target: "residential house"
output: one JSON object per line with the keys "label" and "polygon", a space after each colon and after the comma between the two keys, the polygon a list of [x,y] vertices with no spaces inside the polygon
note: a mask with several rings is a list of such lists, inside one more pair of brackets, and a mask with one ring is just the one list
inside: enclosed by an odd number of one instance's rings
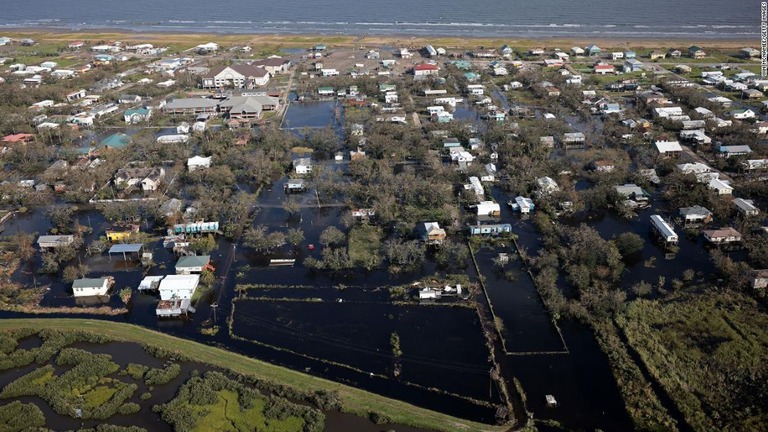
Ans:
{"label": "residential house", "polygon": [[136,109],[130,109],[125,111],[124,115],[124,119],[126,123],[130,124],[134,124],[142,122],[148,120],[151,116],[152,112],[152,108],[138,108]]}
{"label": "residential house", "polygon": [[413,66],[413,71],[414,77],[436,76],[439,72],[439,68],[437,65],[426,63],[421,63]]}
{"label": "residential house", "polygon": [[606,173],[615,171],[615,164],[607,160],[599,160],[592,162],[591,167],[594,171],[599,172]]}
{"label": "residential house", "polygon": [[733,187],[726,181],[718,178],[712,178],[708,183],[708,187],[714,190],[719,195],[731,195],[733,191]]}
{"label": "residential house", "polygon": [[672,156],[676,156],[682,153],[682,148],[678,141],[656,141],[654,144],[659,154],[664,157]]}
{"label": "residential house", "polygon": [[160,299],[165,301],[172,300],[191,299],[199,284],[200,275],[184,274],[178,274],[176,275],[167,275],[161,280],[158,289]]}
{"label": "residential house", "polygon": [[655,50],[651,52],[649,56],[650,60],[654,60],[663,59],[666,57],[666,53],[665,53],[662,51]]}
{"label": "residential house", "polygon": [[331,68],[322,68],[321,70],[320,68],[321,75],[324,77],[330,77],[339,76],[339,73],[337,69]]}
{"label": "residential house", "polygon": [[227,66],[221,66],[213,69],[202,77],[202,87],[208,89],[219,89],[228,87],[237,88],[253,88],[266,85],[269,81],[269,73],[262,67],[246,64],[234,64]]}
{"label": "residential house", "polygon": [[143,191],[154,191],[158,189],[165,175],[165,170],[161,167],[155,167],[150,169],[149,173],[147,175],[140,183]]}
{"label": "residential house", "polygon": [[755,118],[756,116],[755,112],[750,109],[746,108],[744,109],[739,109],[729,112],[730,117],[734,119],[738,119],[741,120]]}
{"label": "residential house", "polygon": [[257,60],[251,63],[251,65],[260,67],[266,70],[270,75],[274,76],[280,74],[285,73],[289,70],[291,65],[291,61],[280,57],[271,57],[266,59],[261,60]]}
{"label": "residential house", "polygon": [[476,207],[477,215],[480,216],[489,216],[496,217],[500,216],[500,206],[498,203],[491,201],[483,201],[478,203]]}
{"label": "residential house", "polygon": [[527,197],[517,196],[514,201],[515,202],[510,201],[510,206],[514,211],[518,211],[522,214],[528,214],[535,209],[535,205],[531,199]]}
{"label": "residential house", "polygon": [[74,92],[72,92],[66,95],[66,98],[68,102],[72,102],[83,98],[86,97],[86,92],[83,88],[79,90]]}
{"label": "residential house", "polygon": [[700,59],[706,56],[706,52],[701,48],[695,45],[692,46],[688,48],[688,53],[690,57],[696,59]]}
{"label": "residential house", "polygon": [[72,287],[74,297],[84,297],[106,295],[110,288],[114,282],[113,278],[105,277],[100,278],[87,278],[74,280]]}
{"label": "residential house", "polygon": [[696,176],[698,181],[702,182],[704,181],[708,181],[712,178],[718,178],[719,174],[713,171],[713,169],[705,164],[698,162],[692,163],[678,164],[677,167],[683,174],[692,174]]}
{"label": "residential house", "polygon": [[195,156],[188,159],[187,162],[188,171],[192,172],[202,168],[209,168],[211,164],[212,157]]}
{"label": "residential house", "polygon": [[290,179],[285,183],[284,189],[286,193],[299,192],[304,192],[306,189],[306,181],[303,179]]}
{"label": "residential house", "polygon": [[8,135],[2,138],[1,142],[4,144],[23,144],[28,143],[34,141],[35,135],[26,133],[21,133],[17,134]]}
{"label": "residential house", "polygon": [[310,158],[300,158],[293,161],[294,171],[295,169],[296,174],[307,174],[311,173],[313,166],[312,162]]}
{"label": "residential house", "polygon": [[742,235],[732,227],[726,227],[726,228],[707,230],[703,231],[704,238],[709,242],[716,245],[734,243],[742,241]]}
{"label": "residential house", "polygon": [[760,170],[768,168],[768,159],[754,159],[752,160],[748,160],[742,163],[743,167],[747,170]]}
{"label": "residential house", "polygon": [[703,224],[711,222],[713,217],[712,213],[704,207],[697,205],[693,205],[695,206],[680,208],[679,210],[679,214],[682,219],[684,224]]}
{"label": "residential house", "polygon": [[637,185],[635,184],[629,183],[627,184],[614,186],[617,193],[630,200],[637,204],[648,204],[649,200],[649,194]]}
{"label": "residential house", "polygon": [[729,145],[731,146],[719,145],[719,151],[720,155],[727,158],[734,156],[741,156],[750,154],[752,151],[749,145]]}
{"label": "residential house", "polygon": [[612,60],[617,60],[624,59],[624,52],[613,52],[610,54]]}
{"label": "residential house", "polygon": [[759,214],[759,210],[754,204],[753,200],[746,200],[741,198],[737,198],[732,201],[738,212],[744,216],[756,216]]}
{"label": "residential house", "polygon": [[668,55],[672,58],[679,58],[682,56],[682,52],[679,50],[675,49],[671,49],[668,51]]}
{"label": "residential house", "polygon": [[445,230],[441,228],[437,222],[425,222],[418,225],[418,230],[421,237],[424,242],[431,245],[438,245],[443,243],[446,238],[446,234]]}
{"label": "residential house", "polygon": [[165,104],[162,108],[162,112],[169,114],[181,114],[185,115],[200,114],[216,114],[219,102],[213,99],[203,98],[179,98]]}
{"label": "residential house", "polygon": [[740,50],[740,53],[742,57],[747,59],[758,58],[760,55],[760,50],[754,48],[748,47],[747,47]]}
{"label": "residential house", "polygon": [[318,87],[318,95],[321,96],[333,96],[337,93],[336,92],[333,87],[324,86],[322,87]]}
{"label": "residential house", "polygon": [[571,55],[576,56],[584,56],[585,52],[585,51],[583,48],[576,46],[577,47],[573,47],[570,49]]}
{"label": "residential house", "polygon": [[511,224],[507,223],[500,224],[485,224],[471,225],[468,227],[469,235],[472,236],[484,235],[485,236],[497,236],[504,233],[510,233],[512,230]]}
{"label": "residential house", "polygon": [[218,43],[208,42],[210,43],[200,44],[195,47],[195,51],[201,54],[209,53],[218,51],[219,47]]}
{"label": "residential house", "polygon": [[68,246],[74,243],[74,235],[42,235],[38,237],[37,243],[38,247],[42,250]]}
{"label": "residential house", "polygon": [[472,176],[468,178],[470,183],[464,186],[466,190],[473,190],[477,199],[480,200],[484,198],[484,189],[480,180],[477,176]]}
{"label": "residential house", "polygon": [[158,144],[176,144],[185,143],[189,141],[189,134],[167,134],[157,137],[156,142]]}
{"label": "residential house", "polygon": [[136,95],[124,94],[119,97],[118,102],[118,103],[123,104],[136,104],[141,102],[142,100],[140,96]]}
{"label": "residential house", "polygon": [[100,146],[115,149],[123,149],[129,144],[131,140],[129,136],[123,133],[116,133],[107,137],[101,141]]}
{"label": "residential house", "polygon": [[571,147],[575,147],[584,146],[586,139],[585,135],[581,132],[571,132],[569,133],[564,133],[562,139],[563,144],[566,148]]}
{"label": "residential house", "polygon": [[677,244],[680,239],[670,224],[659,215],[655,214],[650,216],[651,226],[651,234],[665,245]]}
{"label": "residential house", "polygon": [[748,99],[759,99],[765,97],[764,93],[756,89],[751,89],[747,88],[749,89],[742,89],[742,96]]}
{"label": "residential house", "polygon": [[753,289],[763,289],[768,288],[768,270],[765,269],[761,270],[755,270],[752,276],[752,285]]}
{"label": "residential house", "polygon": [[634,58],[629,58],[624,61],[623,68],[624,73],[630,73],[644,70],[644,64],[641,62]]}
{"label": "residential house", "polygon": [[597,46],[593,44],[586,47],[585,51],[588,56],[599,56],[602,52],[602,50]]}
{"label": "residential house", "polygon": [[210,268],[210,255],[200,255],[198,256],[182,256],[177,262],[175,266],[176,275],[189,275],[195,273],[201,273],[205,270]]}

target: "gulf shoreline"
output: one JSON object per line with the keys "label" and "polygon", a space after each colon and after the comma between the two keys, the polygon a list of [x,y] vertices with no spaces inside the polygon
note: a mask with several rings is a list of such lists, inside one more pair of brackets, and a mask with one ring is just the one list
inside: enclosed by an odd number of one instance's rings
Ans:
{"label": "gulf shoreline", "polygon": [[507,44],[513,47],[558,47],[566,50],[572,46],[600,45],[604,48],[680,48],[696,45],[707,48],[737,49],[760,46],[759,34],[752,38],[742,37],[713,37],[704,35],[700,38],[690,37],[681,38],[671,37],[608,37],[599,35],[594,37],[579,36],[569,37],[538,35],[534,37],[499,37],[440,35],[424,36],[420,35],[354,34],[267,33],[226,33],[202,30],[198,32],[182,31],[162,31],[144,32],[118,28],[99,28],[76,30],[61,28],[41,28],[7,27],[0,30],[3,35],[14,38],[31,38],[39,41],[56,42],[64,42],[84,39],[94,40],[153,41],[160,43],[175,43],[209,41],[224,43],[244,44],[281,45],[287,48],[294,47],[306,47],[306,44],[323,43],[330,46],[422,46],[428,44],[449,48],[496,47]]}

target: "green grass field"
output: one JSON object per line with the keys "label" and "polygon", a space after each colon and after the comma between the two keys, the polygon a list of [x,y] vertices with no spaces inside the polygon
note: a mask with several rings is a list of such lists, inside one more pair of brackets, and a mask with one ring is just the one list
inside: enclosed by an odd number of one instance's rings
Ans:
{"label": "green grass field", "polygon": [[197,421],[194,431],[198,432],[219,431],[237,431],[290,432],[302,430],[303,420],[297,417],[289,417],[283,420],[272,420],[266,421],[263,412],[265,405],[264,399],[258,399],[251,408],[243,409],[238,401],[238,394],[231,390],[220,390],[217,396],[217,401],[214,405],[190,406],[193,411],[202,417]]}
{"label": "green grass field", "polygon": [[343,403],[343,411],[364,416],[374,411],[387,416],[397,423],[440,431],[452,432],[457,431],[498,432],[507,430],[509,426],[494,426],[460,419],[412,405],[328,380],[311,376],[218,348],[175,337],[134,325],[107,321],[69,318],[21,318],[0,320],[0,330],[24,328],[41,329],[55,329],[63,331],[86,331],[106,336],[119,341],[135,342],[181,353],[200,362],[227,369],[240,374],[254,376],[264,380],[281,384],[307,391],[337,391]]}

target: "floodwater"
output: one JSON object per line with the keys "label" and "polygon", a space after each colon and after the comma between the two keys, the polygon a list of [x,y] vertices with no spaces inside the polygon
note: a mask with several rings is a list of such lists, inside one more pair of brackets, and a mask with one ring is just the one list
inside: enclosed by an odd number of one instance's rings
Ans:
{"label": "floodwater", "polygon": [[[469,398],[498,404],[499,393],[489,378],[489,351],[474,309],[444,306],[393,305],[380,287],[410,284],[424,277],[441,273],[430,259],[411,273],[391,275],[384,268],[368,272],[358,270],[335,274],[311,271],[302,265],[307,256],[320,256],[319,236],[327,226],[340,226],[345,207],[316,207],[318,197],[311,191],[291,196],[302,206],[298,215],[290,216],[282,207],[285,196],[282,177],[260,193],[254,225],[264,224],[272,231],[300,227],[306,239],[297,247],[287,247],[270,254],[255,254],[242,245],[220,238],[211,258],[217,269],[217,289],[213,296],[198,303],[195,314],[186,319],[158,320],[155,315],[157,296],[134,292],[127,315],[112,317],[93,317],[83,305],[83,316],[137,324],[218,347],[463,418],[494,423],[495,408],[479,405]],[[508,388],[513,389],[512,378],[519,378],[528,396],[528,408],[539,418],[556,419],[570,429],[630,430],[631,426],[605,357],[589,332],[580,326],[563,323],[562,330],[569,354],[500,356],[495,348]],[[488,277],[491,302],[507,328],[504,339],[508,352],[562,351],[562,343],[520,262],[509,263],[507,270],[514,274],[514,282],[499,279],[487,265],[495,250],[479,251],[479,270]],[[124,287],[136,287],[146,271],[117,257],[80,257],[92,270],[88,276],[112,275],[116,278],[115,293]],[[301,128],[334,124],[334,102],[312,103],[291,103],[284,126]],[[51,285],[41,304],[48,306],[76,306],[69,284],[31,272],[39,267],[39,259],[30,266],[23,266],[13,278],[27,282],[34,273],[37,285]],[[43,207],[6,222],[6,234],[22,231],[44,233],[51,227]],[[512,223],[522,245],[534,252],[541,244],[532,225],[503,207],[502,221]],[[248,340],[238,340],[229,336],[225,319],[230,316],[236,283],[269,285],[273,288],[248,290],[247,296],[265,298],[236,301],[233,327],[235,334]],[[414,430],[395,426],[377,426],[368,421],[341,416],[338,427],[329,423],[327,430],[345,432],[388,429]],[[79,222],[95,230],[86,236],[86,245],[110,225],[95,211],[84,205],[77,214]],[[157,264],[146,273],[150,275],[172,274],[175,258],[158,243],[149,245]],[[403,353],[401,375],[395,378],[390,336],[394,330],[399,334]],[[223,329],[215,336],[201,335],[200,328],[210,319]],[[268,267],[269,258],[296,258],[294,267]],[[549,410],[544,405],[544,394],[554,394],[562,404]],[[114,292],[106,301],[111,307],[123,307],[122,302]],[[344,171],[347,165],[328,162],[327,168]],[[495,200],[504,203],[509,198],[494,189]],[[472,282],[477,282],[473,267],[465,270]],[[0,313],[0,317],[21,316],[13,313]],[[323,301],[285,301],[317,298]],[[319,245],[314,251],[307,250],[309,244]],[[280,288],[287,285],[313,288]],[[334,197],[330,203],[343,201]]]}

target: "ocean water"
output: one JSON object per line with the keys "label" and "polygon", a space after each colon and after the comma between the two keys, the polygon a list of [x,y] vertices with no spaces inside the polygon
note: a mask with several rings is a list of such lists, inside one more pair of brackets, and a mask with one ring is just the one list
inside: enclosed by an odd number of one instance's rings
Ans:
{"label": "ocean water", "polygon": [[366,34],[415,36],[553,37],[692,38],[754,38],[759,41],[760,2],[756,0],[736,0],[725,2],[718,0],[546,0],[531,1],[511,0],[397,0],[377,1],[355,0],[285,0],[281,1],[249,0],[218,2],[207,0],[139,0],[125,1],[81,0],[37,0],[23,2],[9,1],[0,15],[0,29],[15,27],[78,29],[116,28],[140,32],[176,31],[180,32],[318,34]]}

